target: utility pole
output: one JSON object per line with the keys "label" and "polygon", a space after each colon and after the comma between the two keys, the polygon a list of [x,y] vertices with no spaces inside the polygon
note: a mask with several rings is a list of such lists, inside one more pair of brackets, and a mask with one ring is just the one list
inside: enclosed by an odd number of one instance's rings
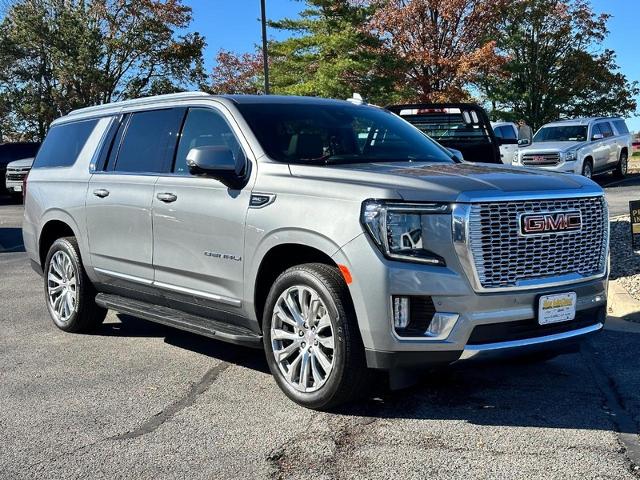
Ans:
{"label": "utility pole", "polygon": [[262,35],[262,47],[263,57],[264,79],[264,91],[266,95],[269,95],[269,70],[268,63],[267,40],[266,9],[265,4],[265,0],[261,0],[261,13]]}

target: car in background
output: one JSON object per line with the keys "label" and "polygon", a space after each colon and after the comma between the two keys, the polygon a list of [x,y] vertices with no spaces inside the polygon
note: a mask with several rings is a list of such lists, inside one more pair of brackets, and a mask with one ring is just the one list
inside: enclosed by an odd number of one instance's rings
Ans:
{"label": "car in background", "polygon": [[[507,165],[511,165],[518,152],[518,126],[512,122],[492,122],[491,125],[494,131],[495,136],[501,144],[499,148],[502,162]],[[515,140],[515,143],[505,143],[504,140],[508,140],[512,141]]]}
{"label": "car in background", "polygon": [[601,173],[612,172],[619,177],[624,177],[627,172],[629,155],[632,149],[632,138],[623,118],[594,117],[552,122],[542,126],[534,136],[531,145],[520,149],[513,165],[532,167],[537,167],[560,172],[580,174],[588,178]]}
{"label": "car in background", "polygon": [[11,162],[18,160],[29,158],[34,158],[40,146],[40,143],[34,142],[15,142],[13,143],[6,143],[0,144],[0,194],[5,193],[6,191],[6,185],[7,165]]}
{"label": "car in background", "polygon": [[465,161],[475,162],[503,164],[499,147],[503,145],[517,145],[517,139],[497,139],[487,114],[483,108],[475,104],[463,103],[433,104],[404,104],[387,106],[386,108],[415,126],[444,147],[461,151]]}
{"label": "car in background", "polygon": [[23,184],[33,164],[34,158],[27,158],[25,159],[18,160],[8,163],[6,170],[6,175],[5,188],[10,194],[16,198],[22,198],[23,190]]}

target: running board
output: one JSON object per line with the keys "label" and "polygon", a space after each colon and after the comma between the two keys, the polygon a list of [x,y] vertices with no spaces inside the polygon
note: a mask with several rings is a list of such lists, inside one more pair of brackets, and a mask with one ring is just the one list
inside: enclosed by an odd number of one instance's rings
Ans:
{"label": "running board", "polygon": [[242,327],[190,314],[167,307],[156,305],[111,294],[98,293],[95,300],[99,306],[154,322],[230,343],[256,348],[262,348],[262,336]]}

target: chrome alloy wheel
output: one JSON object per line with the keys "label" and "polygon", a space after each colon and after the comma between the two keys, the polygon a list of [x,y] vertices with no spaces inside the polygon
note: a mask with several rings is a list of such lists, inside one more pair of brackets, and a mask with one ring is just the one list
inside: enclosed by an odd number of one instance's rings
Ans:
{"label": "chrome alloy wheel", "polygon": [[59,250],[51,258],[47,274],[47,293],[52,313],[55,321],[62,324],[67,323],[77,307],[77,273],[69,256],[66,252]]}
{"label": "chrome alloy wheel", "polygon": [[313,392],[322,387],[329,377],[335,362],[334,355],[334,332],[326,305],[315,290],[307,286],[297,285],[286,289],[278,298],[275,304],[271,327],[272,351],[280,371],[289,385],[301,392]]}
{"label": "chrome alloy wheel", "polygon": [[627,155],[623,153],[621,158],[620,160],[621,164],[620,169],[622,175],[625,176],[628,172],[628,157]]}

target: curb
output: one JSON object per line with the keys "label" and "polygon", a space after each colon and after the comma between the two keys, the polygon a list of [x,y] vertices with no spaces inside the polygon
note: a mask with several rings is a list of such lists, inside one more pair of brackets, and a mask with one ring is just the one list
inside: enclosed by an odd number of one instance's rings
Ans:
{"label": "curb", "polygon": [[630,295],[617,279],[609,282],[608,299],[608,312],[611,316],[637,322],[640,322],[640,302]]}

